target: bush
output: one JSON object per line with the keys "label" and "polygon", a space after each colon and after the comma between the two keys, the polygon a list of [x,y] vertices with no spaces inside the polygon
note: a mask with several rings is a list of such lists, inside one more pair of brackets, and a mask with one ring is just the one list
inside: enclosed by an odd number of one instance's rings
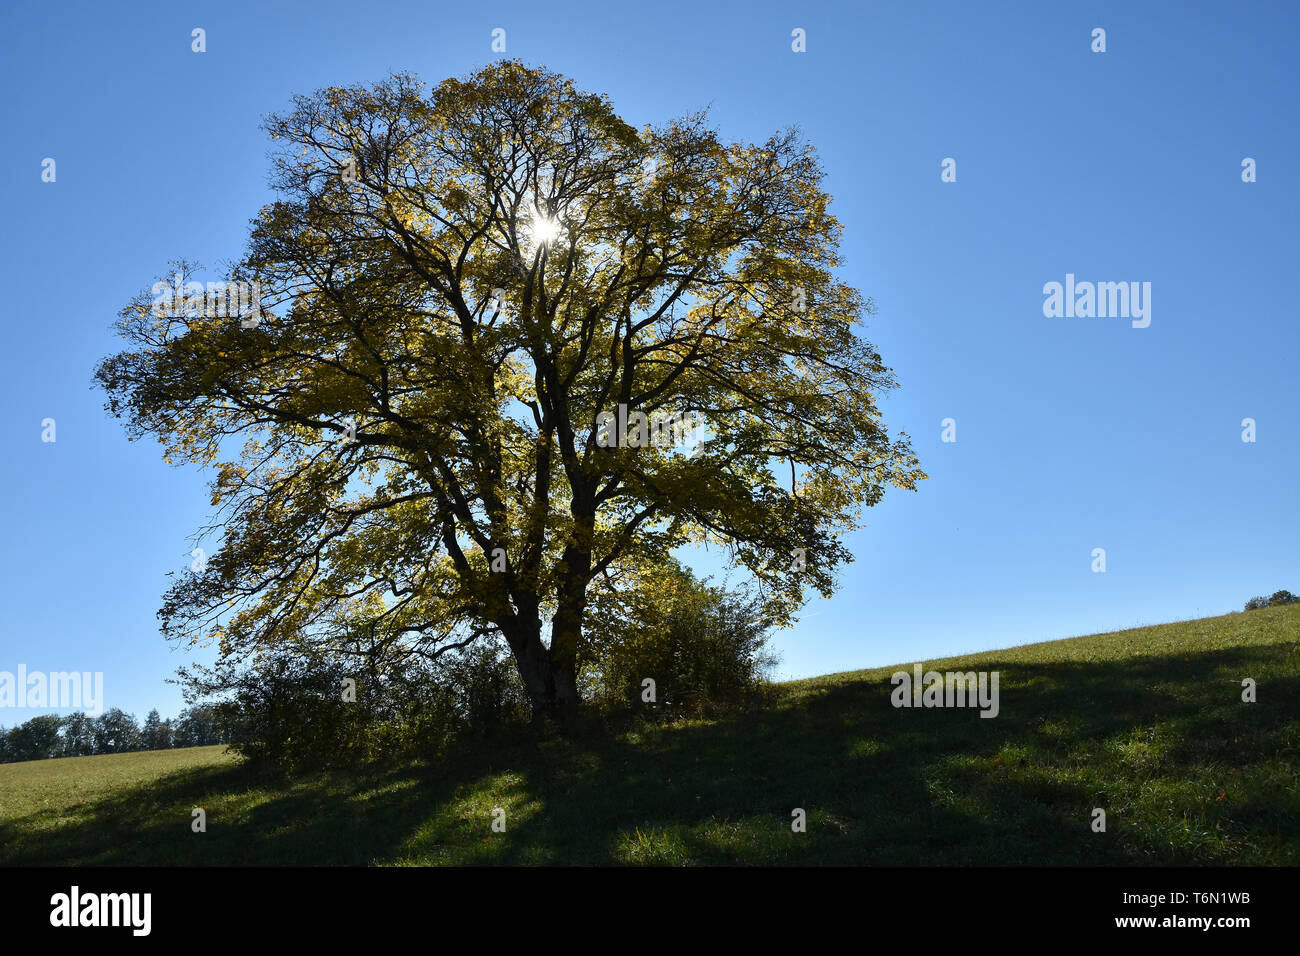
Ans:
{"label": "bush", "polygon": [[[441,755],[461,743],[519,729],[533,721],[528,699],[512,658],[500,642],[484,640],[431,661],[420,657],[333,653],[273,652],[253,662],[224,661],[213,667],[179,671],[190,708],[175,723],[175,741],[193,744],[197,715],[211,715],[217,733],[250,761],[274,771],[287,773]],[[764,651],[768,633],[757,602],[744,593],[711,587],[678,564],[652,570],[653,583],[616,592],[612,599],[620,613],[610,615],[611,605],[593,605],[580,664],[585,697],[609,709],[653,714],[710,713],[758,701],[774,659]],[[642,700],[642,680],[655,680],[655,702]],[[354,682],[354,699],[345,699],[344,688]]]}
{"label": "bush", "polygon": [[531,718],[527,695],[512,658],[497,645],[481,645],[441,660],[437,682],[451,698],[456,735],[488,736],[501,729],[524,724]]}
{"label": "bush", "polygon": [[[775,658],[765,650],[769,636],[758,603],[748,593],[709,586],[680,565],[671,569],[670,579],[675,579],[672,590],[643,593],[632,601],[632,620],[615,629],[587,663],[594,695],[606,708],[629,709],[642,713],[681,714],[712,714],[759,701]],[[654,681],[654,702],[647,701],[647,678]]]}
{"label": "bush", "polygon": [[[356,674],[337,661],[296,657],[279,654],[240,671],[231,670],[213,679],[222,686],[211,688],[227,695],[214,706],[217,727],[236,750],[256,763],[291,772],[365,762],[367,739],[364,731],[368,716],[365,693]],[[344,678],[356,681],[356,701],[344,700]]]}
{"label": "bush", "polygon": [[1300,598],[1286,590],[1279,590],[1269,597],[1257,596],[1247,601],[1244,609],[1248,611],[1296,603]]}
{"label": "bush", "polygon": [[218,729],[235,750],[260,766],[286,773],[337,767],[354,767],[408,757],[434,757],[468,736],[484,736],[527,719],[527,701],[510,660],[497,645],[485,643],[445,655],[434,662],[406,659],[387,666],[361,656],[317,654],[309,657],[278,653],[248,667],[227,664],[181,672],[188,699],[211,699]]}

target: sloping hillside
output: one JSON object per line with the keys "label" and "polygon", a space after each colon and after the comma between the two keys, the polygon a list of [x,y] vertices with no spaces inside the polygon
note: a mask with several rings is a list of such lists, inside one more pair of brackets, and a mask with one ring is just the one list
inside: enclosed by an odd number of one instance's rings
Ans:
{"label": "sloping hillside", "polygon": [[[889,675],[912,665],[841,674],[782,685],[777,703],[765,712],[732,718],[613,729],[593,725],[571,735],[484,745],[477,753],[436,767],[410,766],[375,775],[322,774],[283,785],[255,777],[218,747],[0,765],[0,864],[229,864],[652,863],[665,864],[1300,864],[1300,605],[1064,640],[928,663],[925,670],[999,672],[998,716],[983,719],[976,708],[894,708]],[[191,810],[206,809],[207,833],[191,832]],[[1243,678],[1257,682],[1257,703],[1242,702]],[[807,811],[807,832],[790,830],[794,809]],[[1106,811],[1106,832],[1091,829],[1095,807]],[[505,833],[490,828],[496,808],[505,810]]]}

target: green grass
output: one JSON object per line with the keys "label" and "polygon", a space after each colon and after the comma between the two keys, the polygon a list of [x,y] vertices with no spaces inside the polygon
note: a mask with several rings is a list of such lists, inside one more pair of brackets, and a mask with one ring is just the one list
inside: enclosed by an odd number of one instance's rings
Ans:
{"label": "green grass", "polygon": [[[1300,865],[1300,605],[1084,637],[927,663],[927,669],[1000,671],[1000,716],[982,720],[975,709],[894,709],[890,704],[892,667],[782,684],[775,704],[758,714],[656,725],[588,726],[571,734],[496,744],[436,766],[413,765],[374,774],[324,773],[283,784],[256,775],[218,747],[0,765],[0,864],[660,864],[1121,864]],[[1258,681],[1258,703],[1241,702],[1243,677]],[[791,809],[807,810],[807,833],[791,833]],[[191,833],[192,808],[206,809],[207,833]],[[1107,833],[1091,832],[1092,808],[1106,809]],[[491,832],[492,810],[506,809],[506,833]]]}

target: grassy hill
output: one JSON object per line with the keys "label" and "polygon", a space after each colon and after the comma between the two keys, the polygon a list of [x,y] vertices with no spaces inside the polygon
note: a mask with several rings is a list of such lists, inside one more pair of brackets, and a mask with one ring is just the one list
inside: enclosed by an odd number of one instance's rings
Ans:
{"label": "grassy hill", "polygon": [[[1000,672],[1000,715],[982,720],[977,710],[893,708],[889,675],[909,665],[841,674],[781,685],[775,705],[759,714],[612,729],[594,725],[569,736],[494,744],[439,766],[410,766],[375,774],[322,774],[284,784],[257,777],[217,747],[0,765],[0,864],[920,864],[1300,864],[1300,605],[1058,641],[931,662],[926,669]],[[208,832],[191,833],[192,808],[206,809]],[[807,810],[807,833],[791,833],[791,810]],[[1241,702],[1244,677],[1258,682],[1258,703]],[[491,832],[492,810],[506,809],[506,833]],[[1107,832],[1089,827],[1095,806],[1107,811]]]}

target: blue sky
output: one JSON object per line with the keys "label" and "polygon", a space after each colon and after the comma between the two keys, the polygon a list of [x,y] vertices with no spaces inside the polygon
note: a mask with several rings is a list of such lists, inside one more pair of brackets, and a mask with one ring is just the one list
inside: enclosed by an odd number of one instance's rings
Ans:
{"label": "blue sky", "polygon": [[[8,3],[0,15],[2,233],[0,291],[7,306],[0,384],[7,458],[0,479],[5,544],[0,552],[0,669],[104,671],[106,706],[176,713],[181,694],[164,680],[196,655],[164,644],[155,617],[168,572],[189,565],[189,538],[208,514],[204,473],[165,466],[154,443],[129,443],[90,384],[96,362],[120,347],[109,329],[118,308],[178,256],[216,267],[242,252],[248,221],[271,196],[262,116],[321,86],[371,82],[402,69],[434,82],[490,62],[492,29],[506,29],[507,55],[571,75],[580,87],[603,93],[636,126],[709,106],[724,138],[753,141],[795,123],[819,149],[844,232],[845,278],[874,298],[879,310],[866,332],[902,383],[882,404],[890,428],[908,431],[930,477],[916,493],[891,493],[849,542],[856,556],[834,600],[810,604],[800,625],[776,638],[784,676],[807,676],[1238,610],[1251,595],[1300,588],[1296,291],[1297,229],[1297,6],[1292,4],[791,3],[523,4],[375,3]],[[1124,318],[1045,318],[1043,284],[1077,280],[1151,282],[1151,326],[1137,330]],[[941,182],[941,160],[956,159],[957,182]],[[190,52],[193,28],[206,30],[207,52]],[[1241,182],[1244,157],[1256,159],[1257,182]],[[807,52],[791,51],[792,29],[806,30]],[[956,420],[956,442],[941,442],[942,419]],[[44,418],[56,419],[57,441],[41,442]],[[1106,29],[1106,53],[1091,52],[1095,27]],[[1242,419],[1256,420],[1257,441],[1242,442]],[[1106,549],[1106,573],[1093,573],[1093,548]],[[44,158],[56,160],[56,182],[41,181]],[[0,710],[6,727],[36,712]]]}

